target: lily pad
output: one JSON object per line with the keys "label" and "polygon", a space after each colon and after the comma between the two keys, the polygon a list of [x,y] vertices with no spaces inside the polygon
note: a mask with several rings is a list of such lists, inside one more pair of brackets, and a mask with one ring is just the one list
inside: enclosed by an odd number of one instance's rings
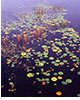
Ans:
{"label": "lily pad", "polygon": [[57,79],[56,77],[52,77],[51,79],[54,83],[55,81],[56,83]]}
{"label": "lily pad", "polygon": [[68,83],[72,83],[72,79],[66,79],[67,84]]}

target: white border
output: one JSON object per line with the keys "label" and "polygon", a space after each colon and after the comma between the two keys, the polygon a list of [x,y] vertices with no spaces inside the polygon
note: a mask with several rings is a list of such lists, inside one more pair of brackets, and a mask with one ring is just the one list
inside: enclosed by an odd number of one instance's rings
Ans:
{"label": "white border", "polygon": [[[78,100],[79,99],[80,100],[80,97],[1,97],[1,75],[0,77],[0,99],[3,100],[18,100],[16,99],[23,100],[21,99],[27,100],[25,99],[30,100],[34,100],[32,99],[37,100],[42,100],[40,99],[45,100],[43,99],[48,100],[50,99],[51,100],[55,99],[53,100],[59,100],[57,99],[61,100],[59,99],[64,100],[64,99],[67,100],[67,99],[74,100]],[[1,0],[0,1],[0,68],[1,66]],[[0,76],[1,74],[1,67],[0,69]]]}
{"label": "white border", "polygon": [[53,100],[68,100],[66,99],[72,100],[76,100],[80,99],[79,97],[2,97],[2,100],[18,100],[16,99],[23,100],[21,99],[26,100],[45,100],[43,99],[48,100],[50,100],[48,99]]}
{"label": "white border", "polygon": [[1,0],[0,1],[0,98],[1,96]]}

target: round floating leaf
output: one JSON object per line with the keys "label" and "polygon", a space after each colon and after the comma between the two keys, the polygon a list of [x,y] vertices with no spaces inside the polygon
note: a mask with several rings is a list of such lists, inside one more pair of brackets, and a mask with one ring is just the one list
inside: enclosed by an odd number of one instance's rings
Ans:
{"label": "round floating leaf", "polygon": [[44,66],[44,64],[45,63],[39,62],[39,66]]}
{"label": "round floating leaf", "polygon": [[57,91],[56,94],[56,95],[61,96],[62,94],[62,92],[61,91]]}
{"label": "round floating leaf", "polygon": [[51,79],[54,83],[55,81],[56,83],[57,79],[56,77],[52,77]]}
{"label": "round floating leaf", "polygon": [[59,75],[63,75],[64,73],[60,71],[61,72],[58,72]]}
{"label": "round floating leaf", "polygon": [[42,48],[47,48],[47,46],[46,45],[42,45]]}
{"label": "round floating leaf", "polygon": [[58,63],[54,63],[55,66],[59,66],[59,64]]}
{"label": "round floating leaf", "polygon": [[63,85],[67,85],[67,82],[63,81],[62,82]]}
{"label": "round floating leaf", "polygon": [[66,79],[67,84],[68,83],[72,83],[72,80],[70,79]]}
{"label": "round floating leaf", "polygon": [[21,55],[24,56],[27,54],[26,52],[22,52]]}
{"label": "round floating leaf", "polygon": [[56,62],[60,62],[60,60],[56,60]]}
{"label": "round floating leaf", "polygon": [[52,49],[53,52],[57,52],[57,49]]}
{"label": "round floating leaf", "polygon": [[58,79],[61,80],[63,78],[60,76],[58,76]]}
{"label": "round floating leaf", "polygon": [[78,93],[77,96],[80,97],[80,93]]}
{"label": "round floating leaf", "polygon": [[80,75],[80,71],[78,71],[77,74]]}
{"label": "round floating leaf", "polygon": [[55,73],[52,74],[56,76],[58,75],[55,71]]}
{"label": "round floating leaf", "polygon": [[49,57],[50,60],[53,60],[55,58],[53,57]]}
{"label": "round floating leaf", "polygon": [[41,73],[37,72],[36,75],[39,75]]}
{"label": "round floating leaf", "polygon": [[63,65],[64,65],[64,62],[61,62],[58,64]]}
{"label": "round floating leaf", "polygon": [[46,78],[45,81],[49,82],[49,78]]}
{"label": "round floating leaf", "polygon": [[28,77],[30,78],[34,76],[33,73],[28,73],[27,76]]}

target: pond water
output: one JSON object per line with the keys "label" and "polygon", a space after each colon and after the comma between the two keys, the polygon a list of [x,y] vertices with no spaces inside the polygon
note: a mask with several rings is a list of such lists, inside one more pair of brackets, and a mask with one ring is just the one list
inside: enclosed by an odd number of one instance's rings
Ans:
{"label": "pond water", "polygon": [[80,22],[80,14],[79,10],[80,8],[79,3],[80,5],[80,0],[49,0],[12,0],[14,1],[8,0],[2,0],[1,5],[2,3],[1,12],[2,12],[1,17],[2,30],[1,31],[1,55],[2,53],[1,60],[1,96],[4,97],[60,97],[79,97],[80,95]]}

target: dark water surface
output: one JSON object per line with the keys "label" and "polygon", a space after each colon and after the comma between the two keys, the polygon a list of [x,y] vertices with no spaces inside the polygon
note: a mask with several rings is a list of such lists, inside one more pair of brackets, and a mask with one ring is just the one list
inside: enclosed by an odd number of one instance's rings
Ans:
{"label": "dark water surface", "polygon": [[[68,69],[64,64],[64,67],[60,67],[62,71],[66,72],[65,73],[64,77],[66,78],[71,77],[72,80],[74,80],[72,83],[72,84],[66,86],[66,85],[64,86],[60,84],[56,86],[53,85],[53,83],[48,84],[50,85],[43,86],[39,83],[37,83],[34,85],[32,85],[32,84],[35,79],[35,77],[31,79],[27,78],[26,75],[26,71],[23,66],[20,66],[16,68],[16,67],[12,69],[11,67],[10,69],[6,63],[6,58],[5,60],[2,56],[1,59],[2,57],[1,62],[1,83],[4,84],[4,88],[1,91],[2,98],[3,97],[56,97],[56,91],[61,90],[63,94],[62,97],[76,97],[79,92],[80,94],[80,76],[76,75],[77,71],[80,71],[80,65],[79,68],[74,71],[73,73],[69,71],[71,69]],[[6,23],[7,20],[11,21],[14,20],[12,21],[18,20],[13,14],[14,10],[21,11],[25,10],[30,9],[36,5],[39,1],[44,1],[42,0],[14,0],[13,2],[10,0],[2,0],[2,23]],[[80,0],[49,0],[49,3],[52,4],[59,4],[63,6],[63,7],[67,9],[67,16],[66,14],[65,18],[71,21],[72,22],[72,26],[76,31],[80,32],[80,10],[79,12],[80,6]],[[8,79],[11,75],[11,73],[15,73],[15,78],[13,80],[16,85],[16,87],[17,91],[13,92],[8,92],[8,90],[10,87],[8,81]],[[55,69],[57,73],[59,69],[60,71],[59,67]],[[23,7],[19,8],[19,6],[20,4]],[[58,37],[59,37],[59,35],[57,35],[53,38]],[[51,51],[49,56],[53,55],[52,54]],[[70,63],[70,64],[72,68],[71,61]],[[38,70],[40,69],[35,69],[35,71]],[[39,94],[40,90],[42,93]],[[51,35],[50,37],[47,37],[51,39]],[[67,58],[66,58],[66,59],[70,60]],[[7,4],[5,3],[8,2]],[[80,57],[79,54],[78,56]],[[18,6],[16,6],[17,4]],[[42,44],[44,44],[43,42]],[[39,49],[38,47],[37,49]]]}

